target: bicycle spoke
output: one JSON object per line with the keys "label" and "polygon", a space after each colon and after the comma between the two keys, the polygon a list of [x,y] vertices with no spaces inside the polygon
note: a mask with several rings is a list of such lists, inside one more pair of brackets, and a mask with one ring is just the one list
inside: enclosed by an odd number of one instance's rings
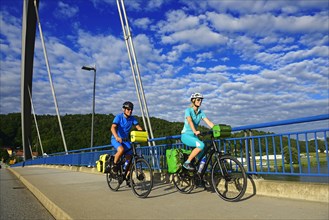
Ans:
{"label": "bicycle spoke", "polygon": [[130,176],[132,189],[135,195],[139,197],[144,198],[148,196],[153,186],[153,173],[151,167],[148,162],[144,159],[141,158],[137,160],[135,164],[133,163]]}
{"label": "bicycle spoke", "polygon": [[110,161],[109,163],[110,169],[109,167],[110,172],[108,173],[106,173],[106,178],[109,188],[113,191],[117,191],[119,188],[123,180],[123,178],[121,174],[121,172],[117,173],[118,174],[113,173],[113,161]]}
{"label": "bicycle spoke", "polygon": [[182,171],[182,173],[178,173],[173,175],[173,182],[175,186],[180,192],[185,193],[189,193],[193,190],[194,186],[194,184],[193,177],[189,175],[186,171]]}
{"label": "bicycle spoke", "polygon": [[223,156],[220,160],[220,165],[217,161],[214,165],[212,172],[212,183],[215,190],[218,195],[222,198],[227,201],[235,201],[240,199],[244,195],[247,185],[247,177],[244,169],[240,162],[236,158],[229,156]]}

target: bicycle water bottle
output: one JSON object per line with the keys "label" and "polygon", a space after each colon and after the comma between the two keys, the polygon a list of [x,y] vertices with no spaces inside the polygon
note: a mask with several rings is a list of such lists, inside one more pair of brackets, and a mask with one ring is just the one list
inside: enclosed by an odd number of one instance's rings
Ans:
{"label": "bicycle water bottle", "polygon": [[129,160],[126,160],[124,164],[123,168],[125,171],[128,164]]}
{"label": "bicycle water bottle", "polygon": [[201,160],[198,171],[198,173],[201,173],[205,165],[206,159],[206,157],[203,157]]}

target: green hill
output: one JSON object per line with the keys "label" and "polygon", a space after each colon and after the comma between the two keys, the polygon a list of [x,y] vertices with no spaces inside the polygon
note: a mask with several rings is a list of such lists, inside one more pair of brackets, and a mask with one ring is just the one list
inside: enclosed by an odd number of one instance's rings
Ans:
{"label": "green hill", "polygon": [[[82,114],[71,115],[67,115],[61,116],[62,125],[68,150],[71,150],[90,147],[91,121],[91,114],[81,115]],[[37,121],[43,147],[45,152],[49,153],[60,152],[64,151],[63,144],[58,122],[56,115],[37,115]],[[17,149],[22,149],[21,114],[19,113],[11,113],[6,115],[2,114],[0,116],[0,147],[9,147]],[[94,120],[94,146],[110,145],[110,127],[114,118],[114,114],[95,114]],[[153,131],[154,137],[159,137],[175,135],[179,134],[183,127],[183,122],[172,122],[152,117],[150,119]],[[40,154],[39,144],[34,120],[32,120],[32,140],[33,150],[39,149],[38,150]],[[143,122],[141,117],[135,116],[141,125],[143,126]]]}
{"label": "green hill", "polygon": [[[68,150],[72,150],[90,147],[91,121],[91,114],[83,115],[78,114],[74,115],[69,115],[61,116],[61,120]],[[37,115],[37,121],[44,151],[49,154],[59,152],[63,152],[64,148],[57,118],[55,115]],[[326,149],[324,140],[317,140],[316,144],[313,139],[306,145],[305,141],[301,140],[297,141],[291,137],[289,141],[288,136],[277,136],[273,139],[264,137],[260,139],[254,139],[255,151],[255,155],[266,152],[266,142],[268,142],[268,152],[273,154],[275,146],[275,152],[281,152],[281,142],[283,147],[288,146],[290,141],[291,147],[297,149],[297,144],[301,152],[306,152],[308,146],[308,151],[314,152],[317,144],[319,149],[323,152]],[[21,113],[12,113],[10,114],[0,114],[0,147],[10,147],[13,149],[22,149]],[[109,145],[111,133],[109,129],[114,118],[114,114],[95,114],[94,135],[94,146],[98,146]],[[150,120],[152,125],[153,133],[155,138],[168,136],[179,135],[183,127],[183,122],[170,122],[162,119],[151,117]],[[32,151],[38,151],[41,155],[41,150],[39,146],[34,120],[32,120]],[[262,131],[252,130],[253,136],[262,136],[268,134],[270,134]],[[244,131],[234,133],[234,137],[244,137]],[[143,125],[142,118],[135,116],[141,125]],[[207,129],[201,125],[200,131]],[[159,145],[166,141],[157,142]]]}

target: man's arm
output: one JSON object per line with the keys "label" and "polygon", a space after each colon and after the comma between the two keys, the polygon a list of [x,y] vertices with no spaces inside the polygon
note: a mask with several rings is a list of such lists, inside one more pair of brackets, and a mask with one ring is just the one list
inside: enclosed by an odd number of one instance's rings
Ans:
{"label": "man's arm", "polygon": [[136,128],[137,130],[142,131],[143,130],[141,126],[138,124],[137,123]]}
{"label": "man's arm", "polygon": [[118,136],[117,131],[117,125],[116,124],[112,124],[111,129],[111,131],[116,140],[120,143],[122,143],[122,139]]}

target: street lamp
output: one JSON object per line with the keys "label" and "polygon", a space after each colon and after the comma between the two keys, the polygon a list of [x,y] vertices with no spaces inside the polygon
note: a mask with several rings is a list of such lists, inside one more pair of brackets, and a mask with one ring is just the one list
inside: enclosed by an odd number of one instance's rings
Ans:
{"label": "street lamp", "polygon": [[[93,109],[92,116],[91,133],[91,149],[93,146],[94,142],[93,137],[94,139],[94,122],[95,106],[95,93],[96,77],[96,65],[92,66],[83,66],[82,69],[85,70],[89,71],[93,70],[94,72],[94,77],[93,94]],[[92,152],[92,149],[91,150]]]}

